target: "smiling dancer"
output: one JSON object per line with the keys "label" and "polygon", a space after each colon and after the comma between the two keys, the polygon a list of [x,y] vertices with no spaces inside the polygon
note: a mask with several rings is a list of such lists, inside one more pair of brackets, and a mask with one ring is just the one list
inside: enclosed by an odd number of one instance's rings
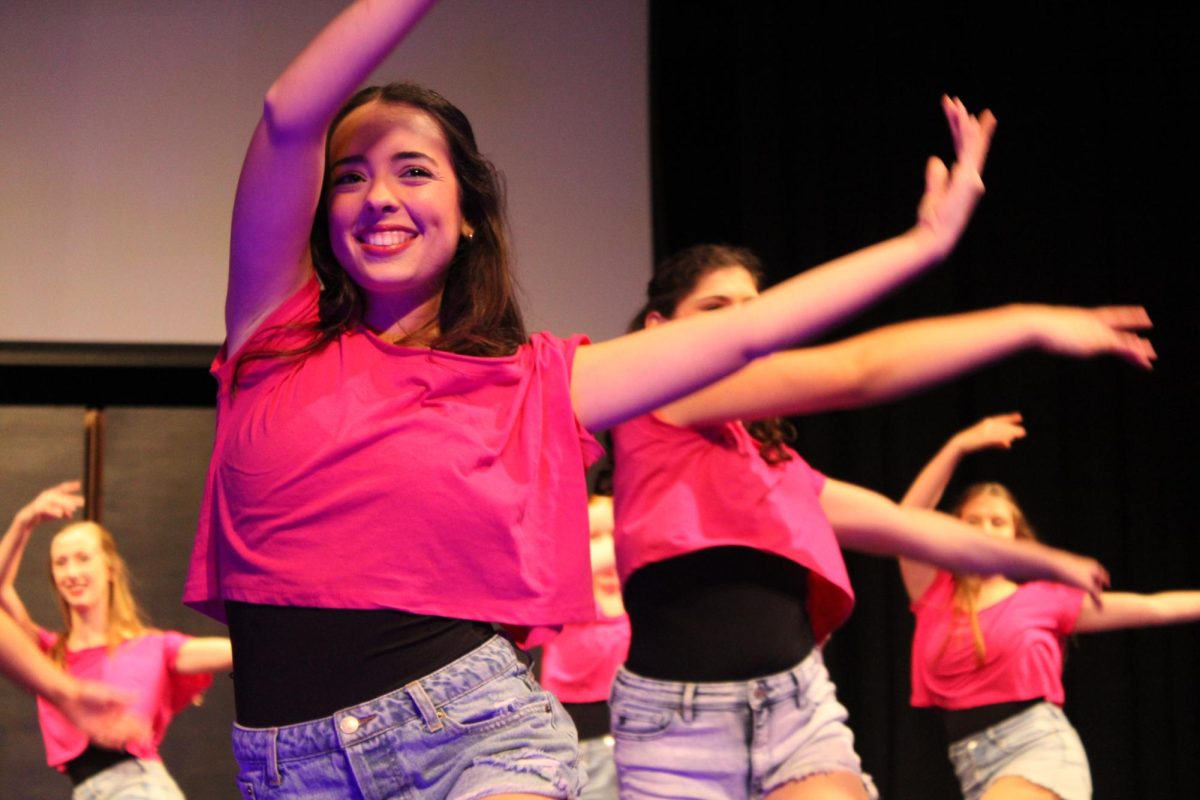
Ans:
{"label": "smiling dancer", "polygon": [[[245,795],[375,797],[407,791],[429,798],[572,796],[578,791],[575,732],[559,704],[533,683],[509,640],[492,635],[497,622],[528,644],[547,627],[592,618],[583,466],[599,450],[591,434],[704,386],[769,352],[819,333],[945,257],[957,240],[980,194],[989,129],[948,98],[943,107],[956,137],[958,160],[952,171],[931,159],[918,222],[910,231],[781,283],[748,309],[734,308],[590,346],[544,334],[526,335],[512,292],[504,214],[495,170],[480,153],[465,115],[438,94],[407,83],[354,91],[417,22],[429,2],[354,2],[316,37],[270,87],[239,178],[232,225],[224,347],[213,367],[220,386],[215,444],[185,601],[229,623],[236,668],[234,745]],[[1085,586],[1097,578],[1090,565],[1075,576]]]}
{"label": "smiling dancer", "polygon": [[[1037,582],[1017,584],[997,574],[953,574],[911,559],[900,559],[902,575],[916,618],[912,655],[912,704],[940,708],[950,744],[949,753],[966,799],[1005,800],[1051,798],[1086,800],[1092,793],[1090,773],[1082,742],[1060,708],[1065,698],[1062,681],[1064,639],[1071,634],[1170,624],[1200,619],[1200,591],[1173,591],[1148,595],[1105,591],[1095,604],[1075,588]],[[962,457],[986,448],[1008,448],[1026,433],[1019,413],[991,416],[954,435],[917,476],[902,502],[908,507],[936,507]],[[954,508],[956,516],[989,536],[1006,541],[1034,541],[1036,535],[1010,491],[998,483],[980,483],[968,488]]]}
{"label": "smiling dancer", "polygon": [[108,530],[93,522],[76,522],[61,529],[50,542],[50,571],[65,629],[55,634],[33,623],[15,589],[15,580],[32,532],[44,522],[69,519],[83,504],[78,482],[66,482],[45,490],[18,512],[0,543],[0,604],[30,640],[37,642],[62,669],[77,677],[100,681],[129,696],[129,713],[151,728],[148,735],[114,748],[111,735],[94,742],[88,732],[79,728],[45,697],[38,697],[39,719],[49,765],[67,773],[75,787],[73,797],[94,800],[125,797],[182,798],[182,793],[162,764],[157,749],[173,716],[197,699],[211,683],[211,672],[231,669],[230,640],[221,637],[197,638],[149,627],[131,594],[128,571]]}

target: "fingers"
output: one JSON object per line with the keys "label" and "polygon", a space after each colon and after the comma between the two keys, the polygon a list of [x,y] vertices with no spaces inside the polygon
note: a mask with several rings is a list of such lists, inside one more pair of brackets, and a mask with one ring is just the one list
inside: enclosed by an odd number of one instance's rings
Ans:
{"label": "fingers", "polygon": [[1092,313],[1099,319],[1111,327],[1126,330],[1144,330],[1152,328],[1153,324],[1145,308],[1140,306],[1104,306],[1093,309]]}
{"label": "fingers", "polygon": [[981,174],[990,147],[990,143],[997,125],[997,121],[994,115],[986,109],[976,117],[969,112],[960,98],[942,95],[942,107],[948,123],[955,146],[956,163]]}
{"label": "fingers", "polygon": [[935,202],[945,193],[949,172],[944,162],[936,157],[930,157],[927,163],[925,175],[926,189],[927,196]]}
{"label": "fingers", "polygon": [[1131,333],[1118,333],[1116,337],[1116,353],[1125,360],[1138,367],[1148,370],[1153,369],[1153,363],[1157,355],[1150,341]]}

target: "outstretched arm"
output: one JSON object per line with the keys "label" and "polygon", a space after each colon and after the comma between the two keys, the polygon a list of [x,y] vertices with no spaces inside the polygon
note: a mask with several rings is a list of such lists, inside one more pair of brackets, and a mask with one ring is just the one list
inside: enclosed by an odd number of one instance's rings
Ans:
{"label": "outstretched arm", "polygon": [[1031,305],[1012,305],[981,311],[923,319],[887,326],[824,346],[787,351],[759,359],[730,376],[657,411],[661,417],[679,426],[695,426],[731,420],[800,415],[868,405],[897,398],[938,384],[1030,348],[1079,358],[1111,353],[1147,369],[1155,356],[1149,342],[1134,333],[1151,325],[1145,310],[1138,307],[1108,307],[1093,309]]}
{"label": "outstretched arm", "polygon": [[926,176],[927,187],[918,212],[918,224],[907,233],[824,264],[771,288],[752,302],[680,320],[581,349],[576,354],[572,380],[572,395],[576,413],[589,429],[599,430],[687,395],[769,353],[818,334],[870,304],[947,255],[957,241],[983,189],[980,176],[996,120],[986,111],[978,119],[968,113],[960,101],[945,98],[942,103],[955,139],[957,160],[951,172],[937,159],[931,159]]}
{"label": "outstretched arm", "polygon": [[1003,574],[1014,580],[1051,580],[1082,589],[1099,601],[1102,590],[1108,585],[1108,572],[1095,560],[1032,542],[991,537],[948,515],[933,511],[899,506],[884,496],[861,487],[828,479],[820,497],[821,504],[842,546],[876,555],[904,556],[960,573]]}
{"label": "outstretched arm", "polygon": [[307,241],[318,201],[324,170],[324,145],[326,129],[343,103],[409,32],[429,8],[434,0],[357,0],[323,29],[284,71],[267,92],[262,116],[251,139],[238,183],[232,223],[229,277],[225,311],[228,354],[233,354],[259,323],[312,273]]}
{"label": "outstretched arm", "polygon": [[[1014,441],[1025,436],[1021,413],[1013,412],[985,418],[952,436],[919,473],[901,501],[901,506],[922,509],[932,509],[936,507],[963,456],[983,449],[994,448],[1010,449]],[[911,601],[921,596],[936,577],[937,567],[911,558],[901,556],[899,563],[902,578]]]}
{"label": "outstretched arm", "polygon": [[1102,608],[1085,602],[1078,617],[1075,630],[1082,633],[1131,628],[1159,626],[1200,620],[1200,591],[1170,591],[1152,594],[1140,594],[1117,592],[1106,592],[1102,594]]}
{"label": "outstretched arm", "polygon": [[149,725],[125,712],[125,706],[133,698],[100,684],[76,679],[56,666],[26,636],[10,617],[0,612],[0,671],[24,688],[45,698],[60,709],[72,723],[86,733],[91,740],[105,747],[121,750],[127,743],[148,740]]}
{"label": "outstretched arm", "polygon": [[36,639],[37,631],[15,588],[15,582],[25,550],[31,535],[38,525],[48,521],[69,519],[84,503],[84,499],[79,493],[81,484],[77,481],[67,481],[44,490],[28,504],[18,511],[0,543],[0,606],[30,638]]}
{"label": "outstretched arm", "polygon": [[182,645],[176,656],[175,669],[179,674],[193,674],[217,672],[228,672],[232,670],[232,654],[230,638],[222,637],[198,637],[189,640]]}

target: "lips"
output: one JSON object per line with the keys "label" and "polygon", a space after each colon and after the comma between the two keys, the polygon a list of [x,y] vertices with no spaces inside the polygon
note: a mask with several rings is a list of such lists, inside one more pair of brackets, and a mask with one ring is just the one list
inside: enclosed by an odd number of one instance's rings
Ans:
{"label": "lips", "polygon": [[390,256],[402,251],[416,238],[416,232],[406,229],[384,228],[378,228],[361,232],[355,235],[364,252],[371,255]]}

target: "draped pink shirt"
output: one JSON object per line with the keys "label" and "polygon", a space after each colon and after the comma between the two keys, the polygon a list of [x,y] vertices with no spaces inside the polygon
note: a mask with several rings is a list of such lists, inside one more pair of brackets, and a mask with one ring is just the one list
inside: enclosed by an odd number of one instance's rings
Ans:
{"label": "draped pink shirt", "polygon": [[759,455],[758,444],[738,421],[697,429],[675,426],[649,414],[621,424],[614,431],[614,503],[617,564],[622,583],[643,566],[707,548],[731,545],[747,546],[787,558],[809,569],[808,611],[815,642],[821,642],[846,620],[855,599],[837,541],[818,499],[826,479],[789,448],[792,460],[771,465]]}
{"label": "draped pink shirt", "polygon": [[986,647],[985,664],[978,666],[969,620],[963,613],[953,613],[953,576],[940,570],[928,590],[911,605],[916,621],[912,652],[912,705],[957,709],[1040,698],[1061,706],[1065,698],[1062,681],[1064,639],[1074,630],[1085,595],[1080,589],[1039,581],[1021,584],[1013,594],[977,612]]}
{"label": "draped pink shirt", "polygon": [[626,658],[630,640],[629,616],[623,614],[613,617],[604,616],[597,611],[598,618],[592,622],[566,625],[558,636],[543,645],[543,650],[540,680],[544,688],[566,703],[589,703],[607,700],[617,670]]}
{"label": "draped pink shirt", "polygon": [[[180,648],[192,637],[173,631],[157,631],[121,643],[110,654],[106,646],[66,651],[66,668],[69,673],[79,678],[96,681],[129,693],[134,698],[127,711],[150,722],[151,733],[150,742],[128,745],[128,751],[137,757],[160,761],[157,749],[173,716],[198,699],[213,681],[210,674],[182,675],[174,670]],[[70,723],[55,706],[38,696],[38,717],[49,765],[61,769],[64,765],[84,752],[89,742],[88,736]],[[39,629],[39,646],[48,653],[58,639],[58,634]]]}
{"label": "draped pink shirt", "polygon": [[[531,628],[593,618],[585,469],[603,450],[575,418],[570,399],[571,364],[582,336],[563,341],[541,332],[510,357],[478,357],[390,345],[361,326],[301,359],[273,358],[244,362],[234,390],[233,373],[237,358],[219,354],[212,368],[219,385],[216,435],[184,601],[204,613],[223,620],[223,601],[349,609],[387,609],[508,624],[522,637]],[[242,350],[295,348],[309,339],[302,326],[316,319],[317,283],[313,279],[268,317]]]}

